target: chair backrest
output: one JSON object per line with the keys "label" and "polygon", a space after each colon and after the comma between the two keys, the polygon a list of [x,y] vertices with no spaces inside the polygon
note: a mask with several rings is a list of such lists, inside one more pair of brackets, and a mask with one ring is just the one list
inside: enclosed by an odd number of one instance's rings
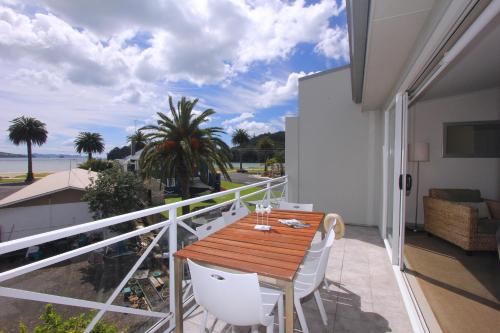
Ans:
{"label": "chair backrest", "polygon": [[325,216],[323,223],[324,229],[326,233],[326,238],[328,238],[329,233],[334,229],[337,223],[337,214],[334,214],[330,213]]}
{"label": "chair backrest", "polygon": [[220,217],[216,219],[197,228],[196,229],[196,235],[198,239],[202,239],[219,230],[226,226],[225,221],[222,217]]}
{"label": "chair backrest", "polygon": [[320,285],[323,280],[325,275],[331,248],[335,239],[335,232],[332,230],[328,235],[326,239],[325,245],[321,254],[315,274],[313,282],[313,289],[316,289]]}
{"label": "chair backrest", "polygon": [[222,217],[224,218],[226,225],[231,224],[249,214],[249,209],[245,206],[243,206],[235,210],[232,210],[225,212],[222,213]]}
{"label": "chair backrest", "polygon": [[292,202],[280,201],[279,205],[279,209],[289,210],[306,211],[313,211],[313,204],[293,203]]}
{"label": "chair backrest", "polygon": [[188,263],[191,275],[194,295],[196,302],[217,318],[231,325],[249,326],[261,323],[262,313],[262,299],[257,274],[239,274],[226,272],[202,266],[193,262],[188,259]]}

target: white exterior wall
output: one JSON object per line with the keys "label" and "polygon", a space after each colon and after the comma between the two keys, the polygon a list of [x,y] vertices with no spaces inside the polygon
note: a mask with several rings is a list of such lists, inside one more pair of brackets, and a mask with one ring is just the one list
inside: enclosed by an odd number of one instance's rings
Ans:
{"label": "white exterior wall", "polygon": [[[420,180],[418,221],[423,224],[424,218],[422,197],[428,194],[429,188],[463,188],[480,189],[483,197],[500,200],[500,158],[442,158],[443,144],[443,123],[448,122],[500,120],[500,89],[497,88],[448,97],[423,101],[417,103],[409,109],[409,142],[428,142],[430,146],[430,162],[420,162]],[[406,201],[406,221],[414,223],[415,219],[415,198],[416,194],[415,185]],[[416,162],[408,162],[408,173],[413,174],[416,182]]]}
{"label": "white exterior wall", "polygon": [[[61,228],[83,223],[93,221],[92,215],[88,208],[88,204],[84,202],[73,203],[46,205],[26,207],[6,208],[0,209],[0,217],[1,237],[0,241],[5,241],[24,237]],[[15,225],[11,236],[12,225]]]}
{"label": "white exterior wall", "polygon": [[362,112],[360,106],[352,102],[350,74],[350,68],[344,68],[335,71],[317,74],[299,81],[299,113],[297,131],[294,130],[293,120],[286,123],[286,138],[287,152],[294,150],[290,147],[298,141],[298,171],[293,166],[286,170],[292,184],[297,181],[297,187],[290,186],[290,201],[295,200],[304,203],[314,203],[315,210],[340,213],[348,223],[363,225],[380,225],[382,194],[381,186],[382,144],[382,114],[376,111]]}

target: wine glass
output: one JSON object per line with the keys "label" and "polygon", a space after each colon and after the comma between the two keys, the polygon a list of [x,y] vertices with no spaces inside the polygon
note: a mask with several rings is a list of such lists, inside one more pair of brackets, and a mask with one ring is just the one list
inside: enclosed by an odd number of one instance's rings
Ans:
{"label": "wine glass", "polygon": [[268,204],[268,205],[265,209],[266,215],[267,213],[266,224],[269,225],[269,216],[272,210],[272,208],[270,204]]}

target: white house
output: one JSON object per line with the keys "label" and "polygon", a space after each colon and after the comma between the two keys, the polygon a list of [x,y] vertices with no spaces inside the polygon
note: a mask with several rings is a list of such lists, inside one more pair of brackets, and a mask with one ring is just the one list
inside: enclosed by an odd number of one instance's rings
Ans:
{"label": "white house", "polygon": [[[299,81],[299,116],[286,118],[286,169],[289,176],[289,200],[315,204],[315,209],[341,213],[347,223],[378,227],[394,265],[416,331],[456,331],[455,324],[472,331],[480,331],[479,327],[458,319],[467,317],[459,308],[474,310],[474,305],[458,297],[456,309],[449,301],[431,299],[418,288],[425,283],[405,273],[410,265],[405,256],[405,226],[420,231],[424,224],[424,199],[432,188],[479,189],[483,198],[500,200],[500,0],[486,1],[381,0],[377,1],[347,1],[347,6],[351,63],[347,66],[303,77]],[[498,324],[498,320],[479,310],[474,314],[487,333],[486,323]],[[460,250],[449,240],[442,246]],[[433,307],[428,304],[447,304],[447,308]],[[442,276],[437,275],[432,277],[439,282]],[[477,273],[464,270],[464,275]]]}
{"label": "white house", "polygon": [[85,192],[85,188],[91,183],[91,178],[96,178],[98,173],[76,168],[66,171],[57,172],[43,178],[0,200],[0,242],[28,236],[77,224],[88,222],[94,220],[86,202],[82,202],[82,197]]}

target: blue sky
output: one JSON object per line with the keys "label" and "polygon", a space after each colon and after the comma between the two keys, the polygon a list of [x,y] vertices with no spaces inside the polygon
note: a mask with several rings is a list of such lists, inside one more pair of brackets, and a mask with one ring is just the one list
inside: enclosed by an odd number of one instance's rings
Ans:
{"label": "blue sky", "polygon": [[342,0],[302,1],[253,0],[158,1],[140,2],[133,0],[108,0],[105,5],[100,0],[74,1],[43,0],[27,2],[12,0],[0,0],[0,124],[1,128],[0,151],[24,152],[25,148],[13,146],[8,140],[6,130],[11,119],[22,115],[33,116],[45,122],[49,131],[49,141],[35,151],[42,153],[70,153],[74,151],[72,141],[79,131],[95,131],[104,135],[106,150],[125,144],[125,137],[136,127],[155,122],[155,112],[166,111],[167,95],[177,98],[184,96],[200,98],[197,111],[212,107],[217,112],[208,125],[224,127],[228,134],[223,138],[229,142],[231,133],[238,127],[254,134],[284,130],[284,116],[297,114],[297,83],[300,76],[348,64],[348,49],[345,4]]}

